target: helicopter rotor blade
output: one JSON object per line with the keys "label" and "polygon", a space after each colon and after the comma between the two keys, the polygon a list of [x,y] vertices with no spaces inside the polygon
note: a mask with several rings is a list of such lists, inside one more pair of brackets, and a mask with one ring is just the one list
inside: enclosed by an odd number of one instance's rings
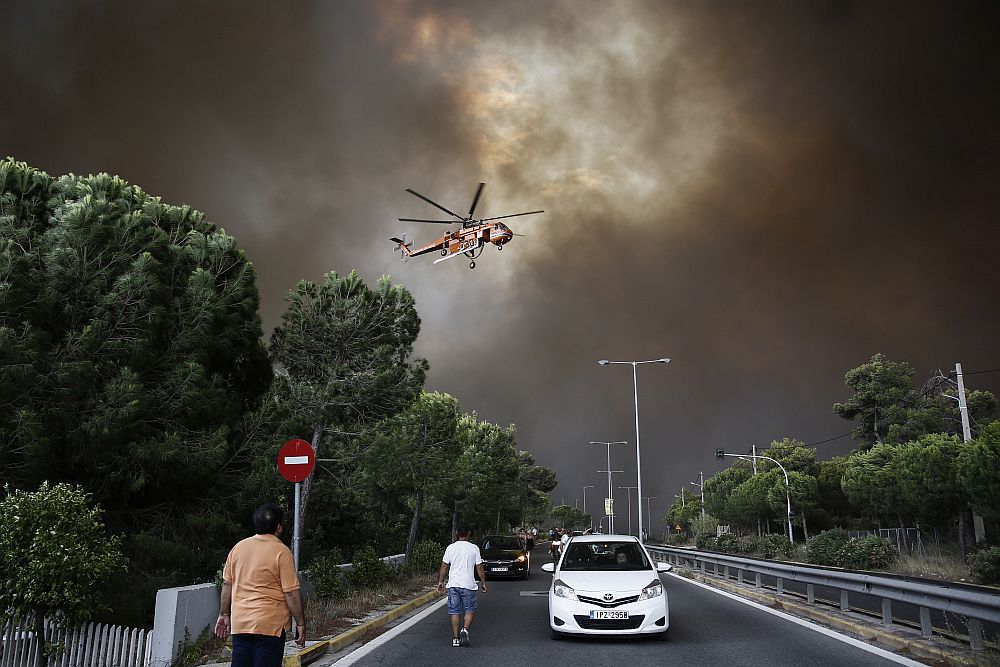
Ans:
{"label": "helicopter rotor blade", "polygon": [[456,218],[461,221],[465,222],[465,219],[439,204],[409,188],[406,188],[406,191],[430,204]]}
{"label": "helicopter rotor blade", "polygon": [[539,210],[537,211],[533,211],[515,214],[506,215],[487,218],[483,218],[480,222],[484,222],[488,221],[521,216],[542,213],[544,213],[544,210]]}
{"label": "helicopter rotor blade", "polygon": [[513,236],[524,237],[528,235],[517,233],[511,232],[511,233]]}
{"label": "helicopter rotor blade", "polygon": [[431,223],[452,225],[453,224],[460,224],[456,221],[444,221],[438,220],[418,219],[402,218],[398,218],[398,221],[409,222]]}
{"label": "helicopter rotor blade", "polygon": [[472,219],[474,211],[480,198],[482,191],[486,183],[480,182],[476,191],[474,198],[470,207],[467,219]]}

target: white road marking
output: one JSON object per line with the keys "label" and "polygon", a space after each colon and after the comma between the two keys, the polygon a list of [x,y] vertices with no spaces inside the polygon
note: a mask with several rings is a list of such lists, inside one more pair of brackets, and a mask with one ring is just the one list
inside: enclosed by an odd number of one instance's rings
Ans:
{"label": "white road marking", "polygon": [[309,456],[286,456],[284,460],[285,465],[291,465],[308,464],[309,460]]}
{"label": "white road marking", "polygon": [[380,646],[386,643],[424,619],[447,603],[447,596],[432,604],[426,609],[394,627],[390,630],[370,641],[344,657],[332,664],[339,666],[345,666],[352,665]]}
{"label": "white road marking", "polygon": [[721,590],[700,582],[692,580],[671,572],[665,572],[670,576],[681,581],[698,586],[718,594],[784,619],[817,632],[884,658],[893,662],[910,667],[926,667],[926,665],[885,650],[819,625],[771,608],[743,597]]}

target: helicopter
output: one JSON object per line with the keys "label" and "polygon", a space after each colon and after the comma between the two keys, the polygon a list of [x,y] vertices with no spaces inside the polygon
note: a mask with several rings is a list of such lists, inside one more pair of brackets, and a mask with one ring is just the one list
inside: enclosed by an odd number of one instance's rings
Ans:
{"label": "helicopter", "polygon": [[481,255],[487,244],[492,243],[500,250],[515,236],[524,236],[514,233],[505,223],[493,221],[514,217],[543,213],[542,210],[484,218],[474,218],[474,212],[486,183],[479,183],[467,215],[461,216],[408,187],[406,191],[455,218],[455,220],[436,220],[405,218],[397,218],[402,222],[412,222],[442,224],[462,224],[461,228],[447,233],[431,243],[416,249],[411,249],[413,242],[407,243],[405,232],[401,238],[393,237],[389,239],[398,245],[394,248],[402,253],[400,258],[403,263],[410,258],[440,250],[441,257],[435,260],[434,264],[463,255],[469,258],[469,268],[474,269],[476,265],[475,260]]}

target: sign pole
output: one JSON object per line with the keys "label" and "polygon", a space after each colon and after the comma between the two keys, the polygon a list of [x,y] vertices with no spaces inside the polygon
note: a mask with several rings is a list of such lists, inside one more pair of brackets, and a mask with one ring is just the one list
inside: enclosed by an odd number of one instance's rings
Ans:
{"label": "sign pole", "polygon": [[293,559],[296,572],[299,572],[300,536],[301,538],[300,521],[301,493],[301,482],[294,483],[294,520],[292,544]]}

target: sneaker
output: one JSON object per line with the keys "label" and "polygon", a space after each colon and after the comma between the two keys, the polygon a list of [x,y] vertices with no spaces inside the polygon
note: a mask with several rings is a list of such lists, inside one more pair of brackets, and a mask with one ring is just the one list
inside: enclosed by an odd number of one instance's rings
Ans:
{"label": "sneaker", "polygon": [[461,646],[466,647],[470,646],[470,640],[469,633],[467,628],[462,628],[460,631],[460,637],[459,642]]}
{"label": "sneaker", "polygon": [[460,640],[457,638],[453,638],[452,643],[452,647],[460,647]]}

